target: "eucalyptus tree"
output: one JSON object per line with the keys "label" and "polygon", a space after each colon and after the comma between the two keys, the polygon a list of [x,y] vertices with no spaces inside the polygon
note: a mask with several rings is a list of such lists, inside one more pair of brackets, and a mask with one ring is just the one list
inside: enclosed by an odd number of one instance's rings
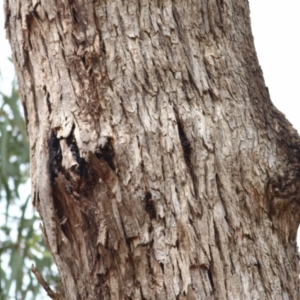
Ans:
{"label": "eucalyptus tree", "polygon": [[172,0],[58,1],[7,0],[5,6],[7,32],[13,51],[30,143],[32,191],[33,202],[43,221],[43,234],[59,270],[62,287],[57,293],[48,290],[50,297],[61,299],[299,299],[298,259],[295,239],[299,220],[299,175],[300,159],[299,136],[282,114],[272,105],[256,55],[250,24],[248,2],[244,0]]}

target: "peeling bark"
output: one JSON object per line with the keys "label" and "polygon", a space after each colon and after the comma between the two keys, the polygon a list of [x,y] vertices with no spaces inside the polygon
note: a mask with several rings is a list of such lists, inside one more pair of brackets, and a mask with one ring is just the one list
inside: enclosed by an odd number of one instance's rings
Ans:
{"label": "peeling bark", "polygon": [[66,299],[300,299],[296,234],[299,222],[300,140],[297,132],[271,102],[256,55],[251,34],[248,2],[243,0],[195,0],[61,1],[5,0],[7,34],[12,47],[31,148],[31,170],[33,202],[43,220],[43,233],[58,267]]}

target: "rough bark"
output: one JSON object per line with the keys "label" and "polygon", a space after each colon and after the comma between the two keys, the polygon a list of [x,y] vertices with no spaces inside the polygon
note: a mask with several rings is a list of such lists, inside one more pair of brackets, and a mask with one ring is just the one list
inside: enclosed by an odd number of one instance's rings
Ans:
{"label": "rough bark", "polygon": [[58,267],[66,299],[300,299],[296,234],[300,218],[299,203],[300,157],[299,136],[282,114],[271,103],[254,48],[250,25],[248,1],[242,0],[130,0],[126,1],[50,0],[6,0],[5,8],[7,32],[13,52],[31,147],[31,172],[34,204],[42,218],[44,235]]}

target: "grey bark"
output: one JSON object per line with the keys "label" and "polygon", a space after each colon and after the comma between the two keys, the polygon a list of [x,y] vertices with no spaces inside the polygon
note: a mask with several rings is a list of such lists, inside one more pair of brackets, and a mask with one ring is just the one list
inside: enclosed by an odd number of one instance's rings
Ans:
{"label": "grey bark", "polygon": [[66,299],[300,299],[296,233],[300,218],[299,203],[300,157],[298,133],[271,102],[255,52],[250,25],[248,1],[242,0],[157,0],[99,1],[77,0],[71,1],[5,0],[7,34],[12,47],[31,148],[31,169],[33,202],[42,219],[44,235],[58,267]]}

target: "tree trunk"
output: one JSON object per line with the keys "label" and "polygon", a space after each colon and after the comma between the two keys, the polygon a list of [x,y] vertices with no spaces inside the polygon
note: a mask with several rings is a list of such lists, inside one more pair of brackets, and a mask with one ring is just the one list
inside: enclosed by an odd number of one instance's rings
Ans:
{"label": "tree trunk", "polygon": [[108,1],[58,0],[54,1],[6,0],[5,8],[7,32],[12,48],[31,146],[31,169],[33,202],[42,219],[45,238],[57,265],[63,286],[65,299],[259,299],[300,299],[296,234],[300,218],[300,140],[296,131],[271,102],[255,52],[250,25],[248,1],[242,0],[114,0]]}

